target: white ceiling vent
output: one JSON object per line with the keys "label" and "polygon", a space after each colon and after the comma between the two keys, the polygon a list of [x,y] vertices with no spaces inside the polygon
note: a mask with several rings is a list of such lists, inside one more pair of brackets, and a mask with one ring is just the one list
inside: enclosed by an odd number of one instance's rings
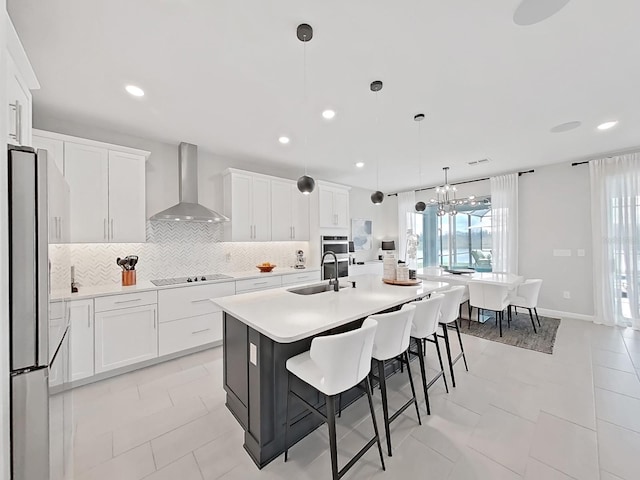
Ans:
{"label": "white ceiling vent", "polygon": [[476,165],[486,163],[490,161],[491,160],[487,158],[483,158],[485,159],[475,160],[468,162],[468,165]]}

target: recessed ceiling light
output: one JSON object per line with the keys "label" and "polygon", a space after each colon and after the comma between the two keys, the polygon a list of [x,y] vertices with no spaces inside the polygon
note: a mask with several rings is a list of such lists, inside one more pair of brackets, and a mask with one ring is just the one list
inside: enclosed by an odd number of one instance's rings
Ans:
{"label": "recessed ceiling light", "polygon": [[577,128],[581,126],[581,122],[579,121],[570,121],[572,122],[568,122],[561,124],[557,125],[550,129],[550,132],[555,133],[561,133],[569,131]]}
{"label": "recessed ceiling light", "polygon": [[278,139],[278,141],[282,144],[288,144],[290,142],[290,138],[285,136],[280,136]]}
{"label": "recessed ceiling light", "polygon": [[365,162],[358,162],[354,165],[358,168],[363,168],[365,164],[363,163]]}
{"label": "recessed ceiling light", "polygon": [[607,130],[612,128],[618,124],[618,121],[616,120],[612,121],[607,121],[597,126],[598,130]]}
{"label": "recessed ceiling light", "polygon": [[127,85],[125,88],[128,93],[134,96],[139,97],[140,97],[144,96],[144,92],[140,87],[133,85]]}
{"label": "recessed ceiling light", "polygon": [[322,112],[322,114],[323,118],[328,119],[326,120],[333,119],[335,116],[335,111],[330,109],[328,109]]}

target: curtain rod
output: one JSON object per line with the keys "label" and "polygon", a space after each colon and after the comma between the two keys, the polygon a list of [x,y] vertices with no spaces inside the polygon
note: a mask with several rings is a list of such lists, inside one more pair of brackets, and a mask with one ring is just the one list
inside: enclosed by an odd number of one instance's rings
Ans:
{"label": "curtain rod", "polygon": [[640,153],[640,148],[634,148],[632,149],[615,152],[605,154],[602,156],[583,161],[571,163],[571,166],[576,166],[590,163],[592,161],[600,159],[608,159],[612,158],[616,156],[628,154]]}
{"label": "curtain rod", "polygon": [[[461,181],[459,182],[449,184],[451,185],[459,185],[477,182],[481,181],[490,180],[490,177],[483,177],[485,178],[480,178],[472,180]],[[433,189],[437,187],[437,184],[436,186],[420,188],[413,191],[417,192]],[[534,173],[536,171],[533,169],[530,170],[517,172],[519,176],[530,173]],[[390,193],[392,194],[387,194],[387,196],[397,196],[399,193]]]}

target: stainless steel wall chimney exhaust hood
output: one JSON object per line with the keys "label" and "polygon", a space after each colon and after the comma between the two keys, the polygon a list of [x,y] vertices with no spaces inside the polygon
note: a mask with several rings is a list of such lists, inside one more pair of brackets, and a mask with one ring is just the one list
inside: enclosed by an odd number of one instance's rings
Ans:
{"label": "stainless steel wall chimney exhaust hood", "polygon": [[197,146],[192,144],[181,142],[179,146],[178,161],[180,178],[179,189],[179,203],[152,216],[149,220],[156,221],[183,221],[217,223],[226,222],[230,221],[229,218],[217,212],[198,204],[197,166]]}

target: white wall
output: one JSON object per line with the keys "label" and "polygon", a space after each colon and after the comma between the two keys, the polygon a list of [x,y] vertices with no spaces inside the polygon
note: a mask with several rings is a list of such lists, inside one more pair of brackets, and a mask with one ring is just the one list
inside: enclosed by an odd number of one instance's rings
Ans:
{"label": "white wall", "polygon": [[[589,173],[587,165],[572,167],[568,162],[534,169],[535,173],[522,175],[519,180],[519,273],[528,278],[543,278],[543,284],[540,295],[539,306],[547,309],[593,316],[593,279]],[[570,250],[571,257],[554,256],[554,250]],[[585,249],[585,257],[577,257],[577,249]],[[570,291],[570,299],[563,298],[563,291]]]}
{"label": "white wall", "polygon": [[354,187],[351,189],[349,198],[351,219],[364,219],[372,221],[372,226],[373,248],[370,250],[359,251],[354,254],[356,261],[365,261],[377,259],[379,253],[380,242],[383,240],[397,240],[397,197],[386,197],[381,205],[374,205],[370,198],[372,191]]}

